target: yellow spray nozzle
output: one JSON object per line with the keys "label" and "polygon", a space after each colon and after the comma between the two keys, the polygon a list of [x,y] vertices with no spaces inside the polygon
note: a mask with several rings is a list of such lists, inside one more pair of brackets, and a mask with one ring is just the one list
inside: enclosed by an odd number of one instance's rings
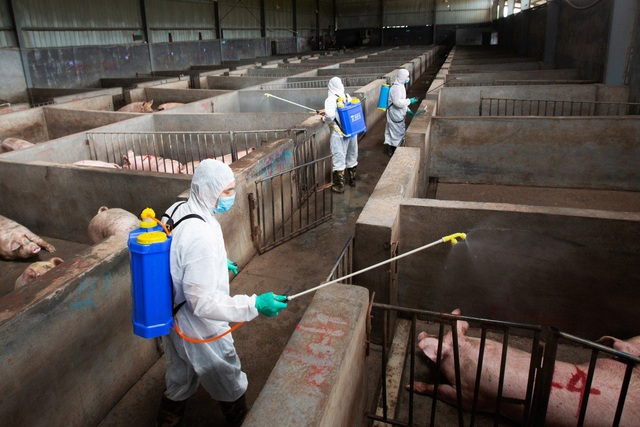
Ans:
{"label": "yellow spray nozzle", "polygon": [[267,93],[265,93],[265,96],[268,97],[273,96],[271,94]]}
{"label": "yellow spray nozzle", "polygon": [[449,235],[442,238],[443,242],[447,242],[449,241],[454,245],[458,243],[457,237],[463,240],[467,239],[466,238],[466,234],[464,233],[456,233]]}

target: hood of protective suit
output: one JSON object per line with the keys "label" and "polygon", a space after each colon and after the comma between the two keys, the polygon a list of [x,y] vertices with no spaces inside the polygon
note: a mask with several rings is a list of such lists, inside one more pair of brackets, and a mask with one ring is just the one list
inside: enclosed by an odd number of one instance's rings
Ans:
{"label": "hood of protective suit", "polygon": [[409,77],[409,71],[405,69],[400,69],[397,74],[396,77],[395,82],[397,83],[404,84],[405,80]]}
{"label": "hood of protective suit", "polygon": [[340,78],[341,77],[334,77],[329,80],[328,85],[328,94],[330,95],[332,94],[342,98],[345,98],[345,93],[343,84]]}
{"label": "hood of protective suit", "polygon": [[190,195],[188,202],[192,210],[211,213],[212,209],[220,195],[225,189],[230,184],[234,181],[234,174],[230,167],[221,161],[213,159],[206,159],[201,161],[194,173],[191,184]]}

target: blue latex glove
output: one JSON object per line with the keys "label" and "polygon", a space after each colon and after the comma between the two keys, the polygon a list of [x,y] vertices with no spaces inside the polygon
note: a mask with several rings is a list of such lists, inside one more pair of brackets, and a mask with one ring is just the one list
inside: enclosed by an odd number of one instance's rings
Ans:
{"label": "blue latex glove", "polygon": [[286,296],[278,295],[273,294],[273,292],[269,292],[257,296],[255,306],[258,312],[268,317],[273,317],[277,316],[280,311],[287,307]]}
{"label": "blue latex glove", "polygon": [[231,271],[236,275],[238,274],[238,270],[237,265],[236,263],[228,259],[227,260],[227,266],[229,271]]}
{"label": "blue latex glove", "polygon": [[413,97],[409,99],[410,101],[410,105],[418,102],[420,100],[416,97]]}

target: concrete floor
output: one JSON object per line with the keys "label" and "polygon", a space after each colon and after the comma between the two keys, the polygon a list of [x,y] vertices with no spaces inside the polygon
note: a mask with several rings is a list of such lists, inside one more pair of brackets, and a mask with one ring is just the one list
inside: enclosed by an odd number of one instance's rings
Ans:
{"label": "concrete floor", "polygon": [[[343,195],[334,194],[334,211],[332,220],[261,255],[256,255],[231,283],[232,293],[259,294],[270,291],[281,294],[291,287],[290,295],[318,285],[326,279],[344,246],[354,233],[356,220],[376,185],[389,160],[383,145],[385,123],[384,119],[359,138],[358,184],[355,188],[347,187]],[[249,387],[246,394],[248,405],[252,404],[260,393],[288,340],[313,297],[313,293],[295,299],[277,318],[260,317],[243,325],[233,333],[237,351],[249,380]],[[154,366],[119,403],[103,421],[99,427],[149,426],[153,424],[164,388],[164,376],[167,362],[164,356]],[[224,425],[222,414],[216,403],[201,386],[197,393],[188,400],[184,426],[217,426]],[[373,400],[380,364],[379,350],[374,347],[366,363],[372,367],[369,371],[369,405]],[[411,86],[408,95],[423,98],[435,73],[435,68],[429,70]]]}

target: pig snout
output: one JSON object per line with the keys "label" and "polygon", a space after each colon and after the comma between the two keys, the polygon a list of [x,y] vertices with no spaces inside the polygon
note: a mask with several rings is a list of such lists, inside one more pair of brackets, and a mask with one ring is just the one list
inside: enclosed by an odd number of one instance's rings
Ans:
{"label": "pig snout", "polygon": [[91,243],[94,244],[113,235],[128,236],[129,232],[139,227],[139,219],[131,213],[125,210],[118,208],[110,208],[102,206],[94,217],[90,222],[88,228],[88,236]]}
{"label": "pig snout", "polygon": [[56,257],[46,261],[36,262],[29,265],[15,283],[14,289],[18,289],[24,286],[35,279],[63,262],[61,258]]}

